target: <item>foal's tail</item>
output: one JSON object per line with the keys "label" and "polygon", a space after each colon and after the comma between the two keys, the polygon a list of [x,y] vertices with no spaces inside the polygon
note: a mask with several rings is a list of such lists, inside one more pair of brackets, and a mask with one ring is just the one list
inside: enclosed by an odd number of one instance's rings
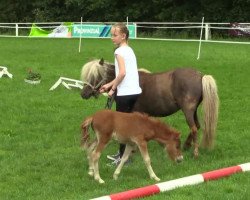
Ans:
{"label": "foal's tail", "polygon": [[89,127],[91,124],[93,120],[93,119],[92,115],[91,117],[86,118],[82,124],[81,127],[82,131],[81,146],[84,150],[88,150],[90,145],[90,136],[88,131]]}
{"label": "foal's tail", "polygon": [[202,146],[206,148],[212,148],[214,143],[216,129],[218,116],[219,100],[217,92],[217,87],[216,83],[214,79],[211,75],[204,75],[202,79],[203,104],[204,120],[204,131],[202,141]]}

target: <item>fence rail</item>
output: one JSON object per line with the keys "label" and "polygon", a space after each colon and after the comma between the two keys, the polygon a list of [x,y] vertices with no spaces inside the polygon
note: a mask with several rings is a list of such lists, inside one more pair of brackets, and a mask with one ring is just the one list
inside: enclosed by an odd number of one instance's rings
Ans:
{"label": "fence rail", "polygon": [[[214,41],[215,37],[219,34],[227,39],[231,37],[237,37],[241,39],[244,38],[244,42],[250,42],[250,23],[219,23],[207,22],[203,24],[203,26],[201,22],[135,22],[131,22],[127,24],[132,24],[136,26],[135,32],[135,36],[139,39],[146,39],[150,38],[155,39],[165,39],[172,40],[170,39],[179,40],[188,40],[192,41],[200,37],[199,33],[202,28],[204,32],[203,40],[208,41]],[[0,37],[29,37],[29,33],[34,23],[0,23]],[[55,29],[59,26],[65,22],[39,22],[35,23],[40,29],[50,30]],[[82,22],[82,25],[92,24],[93,25],[97,24],[102,25],[110,25],[115,22]],[[81,24],[79,22],[72,22],[72,26]]]}

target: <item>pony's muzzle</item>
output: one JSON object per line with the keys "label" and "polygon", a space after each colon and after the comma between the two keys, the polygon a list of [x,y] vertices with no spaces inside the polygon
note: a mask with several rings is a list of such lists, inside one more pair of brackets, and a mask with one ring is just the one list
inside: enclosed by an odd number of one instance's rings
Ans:
{"label": "pony's muzzle", "polygon": [[180,156],[176,156],[178,157],[174,160],[178,163],[179,163],[183,161],[183,156],[181,155]]}

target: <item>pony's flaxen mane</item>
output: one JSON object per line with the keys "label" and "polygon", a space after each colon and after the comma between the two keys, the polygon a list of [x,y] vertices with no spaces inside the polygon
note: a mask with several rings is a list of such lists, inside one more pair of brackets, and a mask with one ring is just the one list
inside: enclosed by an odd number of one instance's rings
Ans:
{"label": "pony's flaxen mane", "polygon": [[[83,82],[87,82],[89,83],[99,81],[104,79],[108,80],[111,78],[109,77],[114,75],[115,71],[115,69],[114,64],[104,61],[103,60],[103,64],[100,64],[101,60],[97,59],[96,59],[89,62],[84,65],[81,71],[81,79]],[[141,68],[137,70],[139,71],[147,73],[152,73],[146,69],[142,68]],[[111,77],[113,78],[115,77]]]}
{"label": "pony's flaxen mane", "polygon": [[[87,63],[82,67],[81,76],[81,80],[84,82],[90,83],[99,82],[99,81],[108,79],[108,77],[111,71],[115,72],[113,71],[115,70],[113,64],[96,59]],[[102,64],[100,63],[103,62]]]}
{"label": "pony's flaxen mane", "polygon": [[81,80],[85,82],[92,82],[92,80],[97,80],[99,78],[104,78],[105,74],[105,68],[103,67],[99,64],[99,60],[96,59],[96,60],[91,61],[85,64],[82,69],[81,72]]}

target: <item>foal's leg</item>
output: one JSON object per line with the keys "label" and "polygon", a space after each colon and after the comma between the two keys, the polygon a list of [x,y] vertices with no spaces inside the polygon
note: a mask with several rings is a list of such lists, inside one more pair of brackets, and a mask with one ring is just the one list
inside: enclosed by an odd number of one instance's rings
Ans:
{"label": "foal's leg", "polygon": [[89,164],[89,168],[88,173],[91,177],[92,176],[94,175],[94,166],[93,162],[91,158],[91,154],[96,147],[97,143],[97,139],[95,139],[90,145],[88,149],[87,150],[87,156]]}
{"label": "foal's leg", "polygon": [[126,147],[120,162],[115,171],[113,175],[113,177],[116,181],[118,177],[118,175],[119,175],[122,168],[124,164],[128,159],[133,149],[134,149],[133,146],[132,146],[128,144],[126,144]]}
{"label": "foal's leg", "polygon": [[148,171],[151,179],[153,179],[157,181],[161,181],[160,180],[156,175],[153,170],[151,165],[151,161],[148,153],[147,142],[145,141],[141,141],[137,143],[138,146],[140,151],[143,158]]}
{"label": "foal's leg", "polygon": [[99,172],[99,166],[98,164],[101,153],[107,143],[100,140],[99,141],[97,145],[95,150],[91,153],[91,157],[93,165],[94,171],[94,179],[98,181],[100,184],[104,183],[104,180],[101,179]]}

